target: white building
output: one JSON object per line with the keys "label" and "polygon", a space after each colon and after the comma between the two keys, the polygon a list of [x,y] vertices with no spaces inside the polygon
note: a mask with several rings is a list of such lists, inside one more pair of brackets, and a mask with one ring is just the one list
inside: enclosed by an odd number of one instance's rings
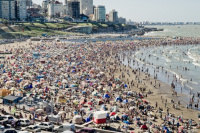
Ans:
{"label": "white building", "polygon": [[106,11],[105,6],[100,6],[102,5],[95,7],[94,10],[94,20],[96,21],[105,22],[106,16]]}
{"label": "white building", "polygon": [[63,15],[68,15],[68,9],[67,0],[65,0],[63,7]]}
{"label": "white building", "polygon": [[27,7],[26,0],[17,0],[17,19],[21,20],[25,20],[27,17]]}
{"label": "white building", "polygon": [[15,0],[1,0],[1,3],[2,7],[1,5],[2,9],[2,18],[11,20],[12,19],[16,19],[16,15],[14,14],[16,14],[15,9]]}
{"label": "white building", "polygon": [[60,16],[64,15],[64,9],[68,8],[64,6],[63,5],[63,4],[59,2],[56,1],[56,2],[49,3],[48,6],[48,16],[51,17],[55,16],[56,14],[60,14]]}
{"label": "white building", "polygon": [[109,21],[112,22],[118,22],[118,12],[113,9],[114,10],[110,11],[109,16]]}
{"label": "white building", "polygon": [[93,14],[93,0],[80,0],[80,14],[83,14],[88,16],[92,14]]}
{"label": "white building", "polygon": [[50,0],[44,0],[42,3],[42,7],[43,13],[46,13],[48,10],[48,5],[50,2]]}

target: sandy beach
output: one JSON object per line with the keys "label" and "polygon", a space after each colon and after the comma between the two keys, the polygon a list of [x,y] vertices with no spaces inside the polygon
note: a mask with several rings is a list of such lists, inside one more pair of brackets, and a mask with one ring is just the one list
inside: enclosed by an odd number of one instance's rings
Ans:
{"label": "sandy beach", "polygon": [[[126,114],[129,119],[125,119],[131,123],[127,125],[122,121],[109,123],[114,130],[120,130],[124,132],[140,132],[145,131],[140,129],[140,125],[146,125],[150,127],[151,132],[163,132],[162,127],[164,125],[173,129],[174,132],[179,131],[176,125],[172,126],[166,123],[173,118],[180,119],[180,126],[184,126],[185,129],[189,129],[189,125],[183,123],[191,119],[198,124],[198,111],[193,109],[187,109],[186,105],[182,104],[180,100],[185,94],[177,94],[177,96],[172,96],[173,90],[170,85],[166,84],[143,72],[141,67],[136,70],[122,64],[120,60],[120,52],[141,47],[141,45],[136,45],[138,46],[131,45],[131,41],[124,42],[118,41],[114,42],[99,42],[88,44],[90,43],[78,43],[73,45],[69,45],[64,42],[57,43],[47,42],[39,43],[41,42],[23,42],[1,45],[0,46],[1,52],[6,50],[14,53],[14,56],[31,54],[36,51],[36,47],[50,49],[62,49],[68,46],[67,50],[77,49],[77,52],[71,51],[73,52],[67,56],[71,56],[70,61],[76,63],[83,60],[78,59],[79,57],[84,57],[87,61],[75,70],[78,72],[68,74],[72,77],[75,75],[81,75],[82,69],[86,69],[89,73],[92,69],[92,66],[99,71],[100,70],[106,74],[99,77],[94,76],[93,78],[102,81],[91,85],[87,83],[86,87],[82,87],[81,80],[76,81],[79,87],[79,90],[71,92],[66,91],[69,88],[57,89],[58,93],[54,96],[48,95],[54,99],[54,106],[59,104],[59,96],[68,94],[67,95],[69,101],[68,105],[71,110],[63,109],[66,114],[64,122],[69,122],[74,116],[73,112],[76,111],[80,114],[80,110],[79,105],[83,107],[85,106],[82,104],[74,105],[71,96],[81,97],[76,100],[81,102],[82,91],[86,91],[86,95],[84,99],[87,101],[95,102],[90,100],[98,97],[91,95],[95,91],[99,94],[108,94],[110,98],[101,98],[102,102],[106,105],[107,110],[111,110],[111,107],[117,105],[118,111],[114,112],[120,117]],[[6,55],[6,60],[1,59],[1,63],[5,64],[9,67],[13,63],[17,64],[17,57],[11,59],[11,55]],[[90,105],[86,104],[89,107],[94,108],[91,110],[98,110],[101,106],[97,104]],[[125,105],[123,102],[116,101],[116,97],[120,97],[122,101],[126,100],[128,101]],[[50,90],[46,92],[40,93],[46,95],[55,92]],[[140,105],[145,107],[146,111],[139,109]],[[68,63],[63,63],[58,69],[64,67]],[[71,54],[76,55],[77,61],[73,61],[71,58],[76,57]],[[7,108],[10,106],[0,105],[0,108]],[[52,84],[50,80],[47,87],[52,87]],[[196,125],[191,128],[198,132]],[[32,87],[32,91],[36,93],[36,87]],[[140,118],[141,124],[137,125],[138,121],[137,118]],[[56,108],[57,112],[61,111],[62,108]],[[89,124],[88,127],[94,127],[94,124]],[[4,88],[6,84],[2,83],[2,88]],[[134,105],[131,105],[129,101],[133,101]],[[63,58],[57,58],[62,62]],[[59,74],[52,76],[59,77]],[[136,109],[129,109],[133,106]],[[28,69],[26,73],[31,73]],[[47,85],[42,84],[42,88]],[[36,85],[32,80],[33,86]],[[65,73],[62,69],[60,72]],[[19,53],[15,53],[17,49]],[[130,62],[134,61],[130,58]],[[119,78],[119,82],[115,80]],[[22,50],[20,55],[20,48]],[[128,92],[132,93],[130,96]],[[151,113],[150,116],[146,114]],[[131,127],[129,129],[125,126]],[[48,68],[43,68],[43,70],[47,69]],[[153,43],[148,45],[154,45]],[[161,45],[158,42],[157,45]],[[83,78],[87,79],[87,76]],[[74,80],[77,78],[71,78]],[[27,91],[23,92],[27,94]],[[78,52],[82,54],[81,56]],[[85,53],[83,49],[85,49]]]}

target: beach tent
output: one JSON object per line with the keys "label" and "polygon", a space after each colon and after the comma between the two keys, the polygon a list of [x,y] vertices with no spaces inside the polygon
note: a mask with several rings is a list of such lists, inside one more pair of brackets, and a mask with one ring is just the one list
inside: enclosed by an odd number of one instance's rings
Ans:
{"label": "beach tent", "polygon": [[21,100],[23,98],[19,97],[8,95],[9,96],[5,96],[3,99],[4,104],[7,104],[18,103],[20,99]]}
{"label": "beach tent", "polygon": [[73,118],[73,123],[76,124],[81,124],[82,122],[82,116],[78,115],[75,115]]}
{"label": "beach tent", "polygon": [[97,111],[93,113],[93,122],[97,124],[102,124],[106,123],[106,119],[108,112],[109,111]]}

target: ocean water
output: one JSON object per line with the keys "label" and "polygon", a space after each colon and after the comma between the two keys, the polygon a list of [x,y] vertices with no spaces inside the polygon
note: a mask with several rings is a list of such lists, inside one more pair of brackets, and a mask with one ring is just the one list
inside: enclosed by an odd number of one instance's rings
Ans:
{"label": "ocean water", "polygon": [[[166,83],[170,84],[173,82],[176,86],[176,91],[181,92],[181,86],[185,94],[191,94],[199,92],[200,92],[200,75],[199,77],[200,69],[200,45],[174,45],[170,46],[163,46],[146,48],[142,48],[133,55],[133,59],[134,58],[141,63],[150,66],[154,66],[151,68],[156,71],[160,71],[161,73],[162,74],[158,75],[158,79]],[[151,73],[152,76],[155,73]],[[169,74],[169,79],[168,77]]]}
{"label": "ocean water", "polygon": [[164,29],[164,31],[152,32],[146,33],[145,36],[166,36],[175,37],[179,36],[186,37],[200,37],[200,25],[177,25],[167,26],[169,25],[165,26],[166,25],[162,26],[157,25],[153,26],[146,26],[144,27],[149,27],[153,28],[152,27],[160,29]]}

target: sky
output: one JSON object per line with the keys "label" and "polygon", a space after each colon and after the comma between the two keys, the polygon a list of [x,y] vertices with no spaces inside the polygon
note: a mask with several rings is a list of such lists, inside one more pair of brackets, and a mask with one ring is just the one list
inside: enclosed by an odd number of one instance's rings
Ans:
{"label": "sky", "polygon": [[[120,17],[124,17],[128,20],[130,19],[135,22],[141,22],[145,21],[154,22],[200,22],[200,0],[94,0],[94,5],[105,5],[107,14],[108,13],[113,9],[114,9],[119,12],[118,13],[119,18]],[[43,0],[33,0],[34,3],[41,4]],[[65,0],[58,0],[63,2]]]}

